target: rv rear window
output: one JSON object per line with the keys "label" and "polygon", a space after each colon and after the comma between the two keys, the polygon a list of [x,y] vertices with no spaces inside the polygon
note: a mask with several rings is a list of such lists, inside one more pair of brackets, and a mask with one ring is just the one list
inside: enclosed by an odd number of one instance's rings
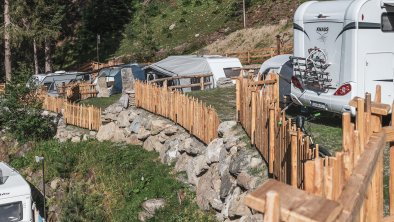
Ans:
{"label": "rv rear window", "polygon": [[22,202],[13,202],[15,203],[11,203],[0,205],[0,221],[21,221],[23,218],[23,211]]}
{"label": "rv rear window", "polygon": [[240,69],[237,69],[233,70],[233,68],[223,68],[226,78],[236,77],[240,75]]}
{"label": "rv rear window", "polygon": [[381,27],[383,32],[394,32],[394,13],[390,12],[388,13],[384,13],[382,14],[382,18]]}

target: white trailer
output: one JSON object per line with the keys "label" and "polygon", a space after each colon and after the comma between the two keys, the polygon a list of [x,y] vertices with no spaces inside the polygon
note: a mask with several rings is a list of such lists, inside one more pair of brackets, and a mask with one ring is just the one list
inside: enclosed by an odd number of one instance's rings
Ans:
{"label": "white trailer", "polygon": [[297,104],[339,113],[347,111],[356,112],[347,103],[355,96],[363,97],[366,92],[371,92],[374,99],[375,88],[378,84],[382,86],[382,103],[392,104],[394,96],[394,87],[393,83],[394,69],[394,0],[342,0],[340,1],[309,1],[302,4],[297,10],[294,17],[294,43],[293,72],[291,94],[292,100]]}
{"label": "white trailer", "polygon": [[0,161],[0,222],[12,222],[16,221],[25,222],[29,222],[33,221],[32,204],[32,199],[31,190],[29,185],[17,171],[5,163]]}

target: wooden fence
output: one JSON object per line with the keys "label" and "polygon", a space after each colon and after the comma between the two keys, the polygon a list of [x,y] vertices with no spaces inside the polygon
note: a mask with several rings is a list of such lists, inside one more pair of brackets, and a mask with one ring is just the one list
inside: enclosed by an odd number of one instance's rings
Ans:
{"label": "wooden fence", "polygon": [[304,180],[297,178],[302,178],[304,171],[304,164],[306,160],[313,158],[318,154],[318,150],[309,148],[309,138],[305,135],[292,123],[291,119],[287,119],[284,112],[282,112],[279,106],[279,87],[278,76],[275,74],[269,74],[264,81],[254,81],[253,76],[248,74],[244,69],[240,77],[236,79],[237,83],[236,88],[236,99],[237,121],[240,122],[251,139],[251,143],[257,148],[268,163],[269,168],[269,172],[273,178],[288,184],[295,184],[299,187],[304,187]]}
{"label": "wooden fence", "polygon": [[245,198],[245,204],[254,209],[264,213],[266,221],[388,221],[394,217],[394,145],[390,150],[390,211],[391,217],[384,218],[383,209],[383,152],[387,142],[394,142],[394,126],[382,128],[382,116],[387,115],[390,109],[389,105],[381,104],[381,88],[377,87],[375,98],[373,102],[369,93],[363,98],[354,98],[349,104],[357,109],[356,119],[352,123],[350,113],[343,113],[343,152],[337,152],[334,156],[322,158],[318,155],[319,145],[313,150],[309,149],[308,139],[285,118],[285,113],[278,108],[277,76],[270,75],[263,81],[255,81],[251,78],[240,77],[237,81],[237,107],[238,119],[251,137],[252,142],[260,151],[268,163],[270,173],[275,180],[269,180]]}
{"label": "wooden fence", "polygon": [[235,57],[239,58],[242,64],[259,64],[267,60],[268,59],[281,54],[287,54],[292,53],[293,47],[291,46],[286,46],[282,48],[275,47],[263,48],[263,49],[247,51],[237,52],[228,52],[226,53],[226,57]]}
{"label": "wooden fence", "polygon": [[57,86],[58,94],[62,97],[67,98],[67,100],[73,102],[90,98],[97,97],[98,92],[96,89],[96,85],[89,82],[75,82],[77,83],[73,83],[65,84]]}
{"label": "wooden fence", "polygon": [[[207,88],[208,87],[213,86],[213,74],[211,73],[209,74],[203,74],[184,76],[177,76],[162,78],[156,79],[148,82],[171,90],[181,90],[187,88],[203,90]],[[181,80],[187,80],[188,84],[181,84]]]}
{"label": "wooden fence", "polygon": [[101,109],[93,106],[86,106],[68,102],[67,103],[67,99],[48,96],[43,96],[43,109],[54,112],[58,113],[62,113],[64,117],[65,123],[73,125],[91,130],[99,130],[101,123]]}
{"label": "wooden fence", "polygon": [[215,110],[211,107],[198,100],[176,91],[172,91],[166,88],[161,87],[136,81],[134,85],[136,106],[170,119],[188,130],[190,134],[194,135],[202,141],[207,144],[217,137],[217,131],[219,124],[219,119]]}

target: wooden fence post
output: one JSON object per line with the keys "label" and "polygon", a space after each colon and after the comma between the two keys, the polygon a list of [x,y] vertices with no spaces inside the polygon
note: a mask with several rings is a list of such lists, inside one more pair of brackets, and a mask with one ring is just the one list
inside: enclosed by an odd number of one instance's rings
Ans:
{"label": "wooden fence post", "polygon": [[393,216],[394,216],[394,143],[391,143],[390,146],[390,162],[389,164],[390,168],[389,181],[389,205],[390,215]]}
{"label": "wooden fence post", "polygon": [[295,187],[297,187],[297,171],[298,173],[297,166],[297,159],[298,155],[297,151],[298,147],[298,142],[296,132],[293,132],[291,135],[291,185]]}
{"label": "wooden fence post", "polygon": [[279,222],[280,220],[280,201],[278,193],[274,191],[268,191],[266,195],[266,203],[264,217],[264,222]]}
{"label": "wooden fence post", "polygon": [[276,55],[280,55],[281,51],[281,46],[280,37],[279,33],[277,36],[276,34],[277,47],[277,51]]}

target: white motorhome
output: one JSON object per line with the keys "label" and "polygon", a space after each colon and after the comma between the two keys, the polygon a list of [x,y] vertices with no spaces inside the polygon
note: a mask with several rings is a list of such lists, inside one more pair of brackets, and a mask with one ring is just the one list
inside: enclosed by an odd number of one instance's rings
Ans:
{"label": "white motorhome", "polygon": [[11,222],[16,221],[25,222],[29,222],[33,221],[32,204],[32,199],[31,190],[29,185],[17,171],[5,163],[0,161],[0,222]]}
{"label": "white motorhome", "polygon": [[356,112],[347,103],[355,96],[364,96],[365,92],[371,92],[374,99],[375,88],[378,84],[382,86],[382,103],[392,104],[394,96],[394,85],[393,81],[394,71],[394,0],[338,0],[336,1],[311,1],[303,3],[297,10],[294,17],[294,43],[293,72],[291,94],[293,101],[298,104],[339,113],[349,111]]}

